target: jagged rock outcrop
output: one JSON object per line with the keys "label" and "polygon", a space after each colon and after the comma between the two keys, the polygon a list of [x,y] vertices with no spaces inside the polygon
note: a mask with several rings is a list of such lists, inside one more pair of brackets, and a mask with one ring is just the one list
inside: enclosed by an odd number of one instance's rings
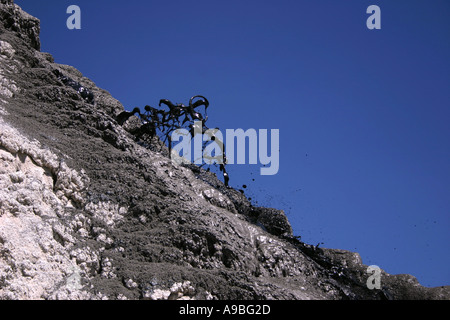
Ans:
{"label": "jagged rock outcrop", "polygon": [[269,208],[253,207],[241,192],[228,188],[213,174],[193,165],[179,165],[170,160],[162,143],[140,144],[131,133],[137,119],[120,126],[114,118],[125,108],[119,102],[72,67],[55,63],[50,54],[40,52],[39,21],[24,12],[10,0],[0,1],[0,299],[449,299],[449,287],[423,288],[413,276],[382,273],[382,289],[369,290],[366,285],[368,273],[358,254],[342,250],[322,249],[303,243],[293,236],[290,224],[282,211]]}

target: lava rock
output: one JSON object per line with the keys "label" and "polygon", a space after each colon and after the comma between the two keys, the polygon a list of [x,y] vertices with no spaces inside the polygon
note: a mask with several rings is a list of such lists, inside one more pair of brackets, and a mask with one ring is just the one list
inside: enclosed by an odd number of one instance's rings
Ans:
{"label": "lava rock", "polygon": [[244,193],[224,185],[213,173],[191,164],[176,164],[168,156],[168,150],[161,141],[136,141],[133,133],[137,126],[132,118],[121,127],[115,119],[124,109],[122,104],[73,67],[55,63],[50,54],[40,52],[39,20],[22,11],[12,0],[0,0],[0,299],[450,299],[449,287],[425,288],[410,275],[392,275],[382,272],[382,289],[372,291],[366,287],[368,273],[358,254],[336,249],[326,249],[304,243],[294,236],[285,212],[271,208],[254,207]]}

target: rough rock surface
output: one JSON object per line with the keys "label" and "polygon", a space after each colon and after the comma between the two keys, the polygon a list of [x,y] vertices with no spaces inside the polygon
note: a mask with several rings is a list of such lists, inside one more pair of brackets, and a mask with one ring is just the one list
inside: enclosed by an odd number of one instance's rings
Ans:
{"label": "rough rock surface", "polygon": [[120,103],[73,67],[54,63],[51,54],[40,52],[39,20],[22,11],[12,0],[0,0],[0,299],[450,299],[449,287],[426,288],[421,286],[413,276],[382,273],[382,288],[369,290],[366,285],[368,273],[358,254],[347,251],[317,248],[302,242],[293,236],[291,227],[283,212],[275,209],[255,207],[238,191],[226,188],[216,176],[193,165],[177,165],[171,161],[161,143],[148,147],[143,143],[138,143],[131,133],[132,119],[122,127],[114,119],[124,108]]}

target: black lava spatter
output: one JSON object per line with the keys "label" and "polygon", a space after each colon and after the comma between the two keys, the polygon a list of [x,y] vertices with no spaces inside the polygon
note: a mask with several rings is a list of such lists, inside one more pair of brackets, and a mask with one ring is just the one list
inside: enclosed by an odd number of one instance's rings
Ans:
{"label": "black lava spatter", "polygon": [[72,88],[78,92],[81,96],[87,103],[92,104],[95,102],[94,99],[94,95],[90,90],[83,86],[79,83],[68,77],[63,74],[58,70],[54,70],[53,72],[57,77],[63,84]]}
{"label": "black lava spatter", "polygon": [[116,122],[117,121],[119,125],[123,125],[130,117],[137,113],[138,114],[140,115],[140,109],[136,107],[131,112],[125,111],[121,112],[116,118]]}
{"label": "black lava spatter", "polygon": [[[207,109],[209,106],[209,102],[204,96],[198,95],[191,97],[187,106],[181,103],[173,103],[167,99],[161,99],[158,106],[166,105],[170,110],[157,109],[147,105],[144,108],[145,112],[141,113],[140,108],[136,107],[131,112],[123,111],[116,117],[116,121],[123,126],[131,116],[136,115],[140,118],[141,124],[138,128],[133,129],[132,132],[138,140],[148,138],[148,146],[151,147],[151,142],[154,136],[158,135],[161,141],[168,143],[169,153],[169,157],[171,154],[171,135],[174,130],[183,128],[190,130],[192,138],[199,131],[203,133],[210,129],[206,125],[206,121],[208,120]],[[223,173],[225,187],[229,187],[229,175],[225,168],[227,161],[225,153],[222,149],[223,156],[223,160],[218,169]],[[195,110],[202,106],[205,108],[204,114]],[[201,122],[202,127],[197,129],[196,124],[197,121]],[[212,136],[210,141],[216,141],[216,137]]]}

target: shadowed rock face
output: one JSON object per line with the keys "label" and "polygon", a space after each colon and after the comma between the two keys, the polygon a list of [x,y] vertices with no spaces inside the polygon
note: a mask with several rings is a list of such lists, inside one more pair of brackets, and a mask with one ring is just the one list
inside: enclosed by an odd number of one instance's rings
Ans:
{"label": "shadowed rock face", "polygon": [[381,274],[382,289],[369,290],[366,285],[368,274],[358,254],[347,251],[317,248],[297,240],[283,211],[269,208],[253,207],[241,192],[225,187],[215,175],[193,165],[176,165],[167,156],[167,151],[160,141],[149,150],[146,143],[138,143],[132,133],[137,120],[132,118],[121,127],[114,118],[125,109],[120,103],[72,67],[54,63],[52,55],[39,52],[39,21],[23,11],[11,1],[1,0],[0,5],[0,299],[327,299],[449,299],[449,287],[423,288],[413,276]]}

